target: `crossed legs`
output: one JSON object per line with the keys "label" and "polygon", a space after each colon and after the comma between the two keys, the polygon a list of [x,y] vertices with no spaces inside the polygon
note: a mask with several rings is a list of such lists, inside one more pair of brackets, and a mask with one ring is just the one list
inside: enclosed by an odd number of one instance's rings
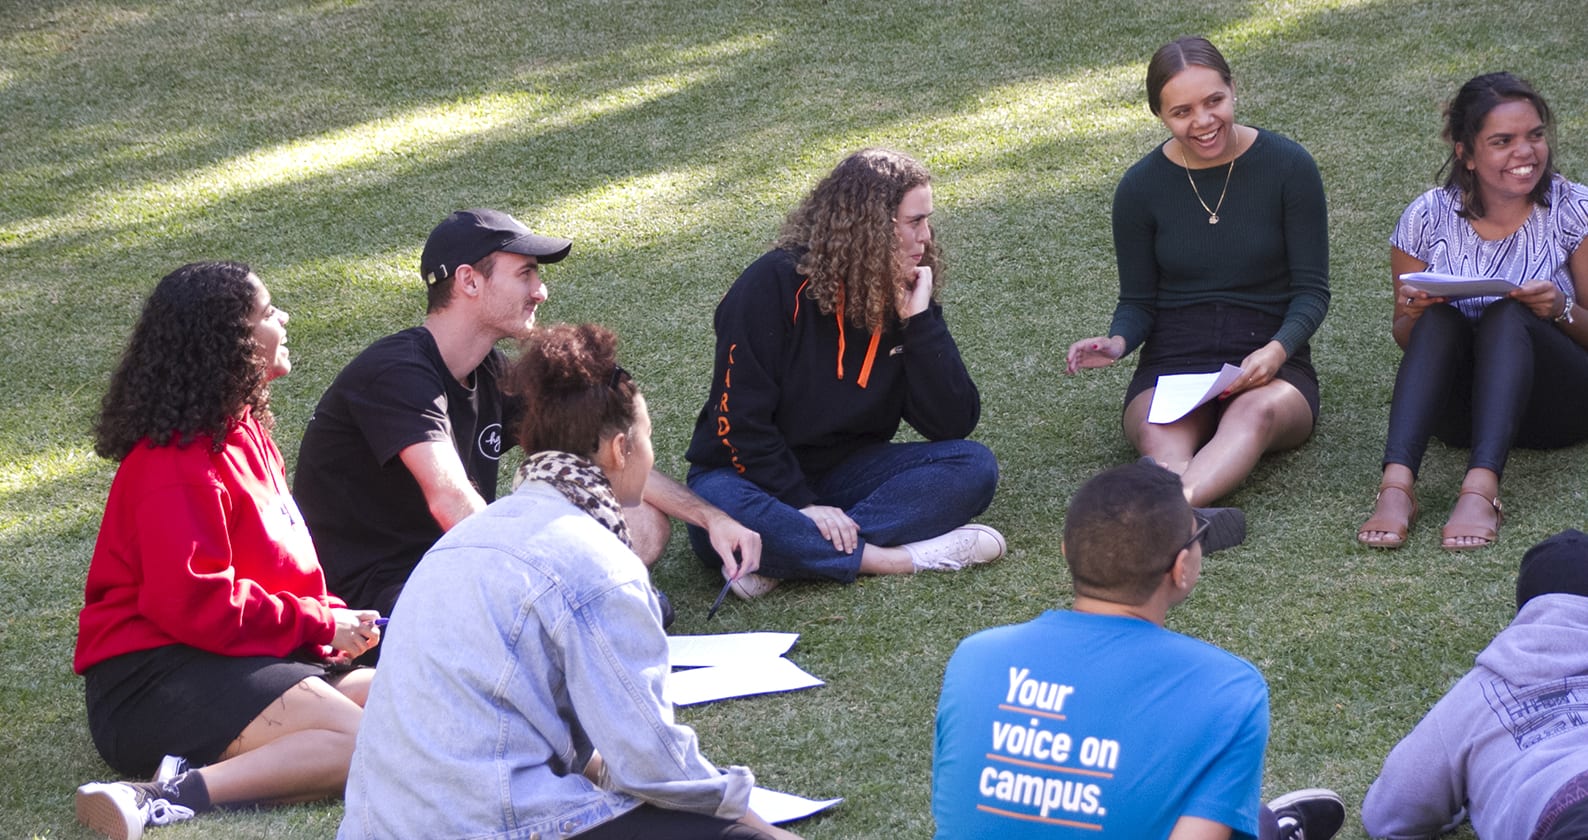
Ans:
{"label": "crossed legs", "polygon": [[[753,482],[726,468],[691,472],[688,483],[696,493],[763,537],[761,574],[776,578],[826,578],[850,583],[857,574],[909,573],[915,570],[904,544],[940,536],[962,525],[987,508],[997,487],[997,460],[985,446],[967,439],[950,441],[879,444],[857,453],[816,481],[817,503],[839,509],[859,526],[859,538],[852,551],[839,551],[808,515],[772,496]],[[720,565],[700,528],[689,527],[693,549],[712,566]]]}

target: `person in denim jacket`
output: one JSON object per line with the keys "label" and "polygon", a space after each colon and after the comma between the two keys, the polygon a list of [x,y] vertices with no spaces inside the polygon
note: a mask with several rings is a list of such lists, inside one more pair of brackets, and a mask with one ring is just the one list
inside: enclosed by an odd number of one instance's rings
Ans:
{"label": "person in denim jacket", "polygon": [[632,550],[620,505],[638,501],[654,459],[645,400],[615,358],[616,337],[602,327],[560,325],[533,332],[511,376],[529,408],[518,437],[528,453],[515,492],[459,523],[426,554],[410,579],[390,621],[408,630],[392,635],[354,754],[340,838],[426,838],[723,838],[798,840],[747,810],[754,776],[744,767],[718,768],[701,754],[694,731],[675,722],[664,689],[670,667],[659,605],[642,562]]}

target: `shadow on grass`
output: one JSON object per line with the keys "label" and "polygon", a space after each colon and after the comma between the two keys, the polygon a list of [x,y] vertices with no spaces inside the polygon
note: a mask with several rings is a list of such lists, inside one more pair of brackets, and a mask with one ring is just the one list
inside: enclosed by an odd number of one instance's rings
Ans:
{"label": "shadow on grass", "polygon": [[[1440,158],[1438,105],[1464,78],[1503,66],[1533,77],[1562,113],[1561,160],[1574,178],[1587,113],[1569,99],[1588,79],[1588,38],[1571,3],[1356,2],[1330,4],[1029,2],[572,3],[554,11],[528,3],[277,1],[252,10],[221,2],[0,2],[0,329],[0,458],[7,480],[0,511],[51,510],[0,533],[0,648],[22,693],[0,693],[0,712],[33,747],[0,740],[33,770],[28,791],[0,781],[7,836],[69,819],[58,799],[99,767],[86,749],[74,679],[61,672],[109,464],[28,471],[82,445],[105,379],[146,291],[162,273],[191,258],[245,258],[291,311],[295,373],[277,386],[278,442],[291,460],[307,411],[343,362],[376,337],[417,321],[423,303],[413,264],[429,226],[456,206],[503,206],[541,228],[576,236],[575,258],[552,272],[551,320],[601,320],[616,327],[657,412],[658,456],[675,475],[710,365],[710,308],[735,275],[764,248],[786,209],[847,150],[870,143],[903,147],[934,166],[950,262],[949,317],[986,401],[980,437],[1003,457],[1005,480],[988,520],[1011,535],[1010,561],[962,578],[797,588],[729,613],[724,629],[773,625],[807,632],[807,667],[831,680],[828,692],[755,707],[794,731],[776,739],[734,723],[742,706],[689,713],[725,735],[721,754],[766,767],[790,788],[851,795],[847,809],[814,826],[816,835],[925,834],[930,715],[942,662],[956,639],[989,622],[1016,621],[1061,598],[1068,584],[1056,551],[1064,501],[1086,475],[1131,457],[1117,426],[1127,366],[1068,379],[1059,371],[1068,341],[1104,330],[1116,291],[1107,208],[1119,173],[1163,138],[1141,101],[1140,74],[1150,51],[1174,34],[1209,33],[1236,69],[1243,119],[1294,137],[1317,157],[1330,196],[1335,308],[1313,342],[1326,400],[1317,438],[1300,451],[1267,461],[1233,500],[1253,510],[1255,542],[1215,565],[1182,623],[1272,668],[1285,749],[1319,742],[1353,757],[1334,779],[1281,760],[1281,782],[1328,782],[1359,796],[1378,754],[1486,633],[1501,568],[1449,565],[1428,546],[1364,560],[1349,536],[1371,493],[1396,351],[1384,336],[1385,238],[1404,204],[1431,183]],[[1553,476],[1544,456],[1518,455],[1518,545],[1582,508],[1569,476],[1584,465],[1576,449]],[[1301,587],[1318,602],[1292,627],[1270,612],[1241,624],[1295,576],[1338,574]],[[715,584],[677,542],[658,578],[694,602],[711,597]],[[1403,610],[1448,624],[1439,634],[1404,633],[1376,659],[1374,638],[1395,635]],[[1439,451],[1433,477],[1448,485],[1461,453]],[[884,676],[874,666],[897,647],[896,626],[913,636]],[[857,751],[855,769],[833,768],[831,745]],[[1344,717],[1355,740],[1348,748],[1330,739]],[[1383,673],[1375,682],[1352,674],[1362,661]],[[48,813],[47,819],[13,827],[19,813]],[[894,743],[855,737],[899,729]],[[72,757],[51,766],[48,746]]]}

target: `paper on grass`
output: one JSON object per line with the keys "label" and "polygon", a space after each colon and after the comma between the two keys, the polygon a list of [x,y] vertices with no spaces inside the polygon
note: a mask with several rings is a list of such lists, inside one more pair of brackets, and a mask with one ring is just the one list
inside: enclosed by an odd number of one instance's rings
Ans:
{"label": "paper on grass", "polygon": [[749,808],[769,823],[780,824],[802,819],[843,801],[842,797],[825,800],[814,800],[757,786],[754,786],[750,795]]}
{"label": "paper on grass", "polygon": [[670,663],[673,667],[702,667],[734,664],[750,659],[779,657],[788,652],[798,638],[798,633],[762,632],[750,632],[712,635],[668,636]]}
{"label": "paper on grass", "polygon": [[741,696],[788,691],[823,685],[823,681],[804,671],[787,659],[780,657],[762,657],[733,664],[676,671],[669,674],[666,691],[667,699],[677,706],[684,706]]}
{"label": "paper on grass", "polygon": [[1162,424],[1174,422],[1223,392],[1241,374],[1241,367],[1226,363],[1219,372],[1200,374],[1182,374],[1162,375],[1158,377],[1147,419],[1149,423]]}
{"label": "paper on grass", "polygon": [[1427,271],[1400,275],[1400,280],[1407,285],[1438,297],[1455,298],[1505,295],[1519,287],[1515,284],[1501,279],[1468,277]]}

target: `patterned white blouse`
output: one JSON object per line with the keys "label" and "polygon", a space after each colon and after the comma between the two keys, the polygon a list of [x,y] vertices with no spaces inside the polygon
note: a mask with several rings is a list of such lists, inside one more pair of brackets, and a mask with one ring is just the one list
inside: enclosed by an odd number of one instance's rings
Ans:
{"label": "patterned white blouse", "polygon": [[[1549,279],[1565,292],[1572,291],[1567,261],[1588,233],[1588,188],[1556,174],[1548,192],[1548,206],[1536,205],[1527,221],[1515,232],[1502,240],[1484,240],[1467,220],[1458,215],[1462,200],[1458,189],[1441,187],[1427,191],[1411,203],[1403,213],[1389,242],[1405,253],[1428,264],[1430,271],[1468,277],[1502,279],[1517,285],[1533,279]],[[1456,300],[1455,305],[1470,320],[1476,320],[1497,297],[1476,297]]]}

